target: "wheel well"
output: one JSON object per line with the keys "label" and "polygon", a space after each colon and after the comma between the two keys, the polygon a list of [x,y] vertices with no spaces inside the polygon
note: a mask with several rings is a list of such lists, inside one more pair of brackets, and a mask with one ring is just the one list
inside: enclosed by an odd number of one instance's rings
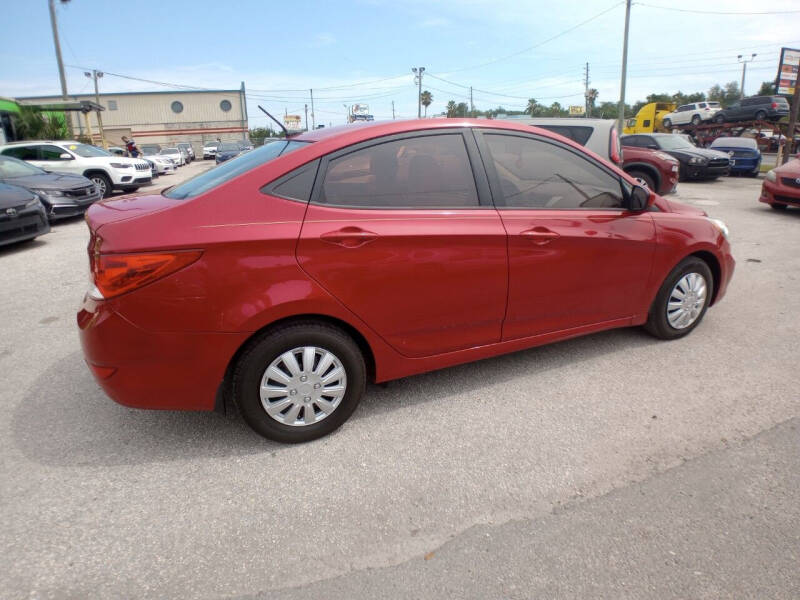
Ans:
{"label": "wheel well", "polygon": [[241,345],[234,354],[227,365],[224,377],[217,392],[215,403],[215,412],[225,412],[225,407],[232,399],[230,395],[233,371],[239,358],[255,338],[276,327],[290,323],[305,322],[321,322],[338,328],[345,332],[356,342],[364,357],[368,380],[375,381],[375,361],[373,353],[367,341],[359,331],[349,324],[339,319],[325,315],[311,314],[303,314],[289,317],[275,321],[252,333]]}
{"label": "wheel well", "polygon": [[111,179],[107,172],[101,169],[93,168],[95,169],[88,169],[84,171],[83,176],[88,178],[89,177],[93,174],[100,174],[104,176],[110,180]]}
{"label": "wheel well", "polygon": [[657,188],[659,188],[661,183],[661,176],[655,168],[650,165],[643,163],[635,163],[624,168],[625,172],[629,174],[633,171],[641,171],[646,173],[654,179]]}
{"label": "wheel well", "polygon": [[714,280],[713,294],[709,305],[713,305],[717,296],[719,287],[719,283],[721,280],[721,270],[719,262],[715,256],[715,255],[707,251],[700,251],[692,254],[692,255],[697,257],[704,261],[709,267],[712,273]]}

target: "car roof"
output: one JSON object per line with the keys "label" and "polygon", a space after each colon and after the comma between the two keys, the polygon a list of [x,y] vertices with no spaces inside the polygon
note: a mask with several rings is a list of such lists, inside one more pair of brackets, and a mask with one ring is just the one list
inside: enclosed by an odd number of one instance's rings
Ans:
{"label": "car roof", "polygon": [[73,144],[73,145],[82,144],[82,142],[71,140],[25,140],[21,141],[10,142],[2,145],[0,147],[17,146],[31,145],[50,144],[62,145]]}

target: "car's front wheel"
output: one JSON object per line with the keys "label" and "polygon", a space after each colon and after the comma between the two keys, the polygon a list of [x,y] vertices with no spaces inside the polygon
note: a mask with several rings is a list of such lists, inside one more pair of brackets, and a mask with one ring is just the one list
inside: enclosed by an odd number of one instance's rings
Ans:
{"label": "car's front wheel", "polygon": [[364,392],[366,381],[366,369],[363,355],[354,340],[340,329],[325,323],[308,321],[279,326],[255,339],[242,354],[235,368],[232,380],[233,397],[248,425],[262,436],[279,442],[294,443],[310,441],[332,432],[344,423],[356,408]]}
{"label": "car's front wheel", "polygon": [[95,185],[100,192],[103,198],[110,196],[112,189],[112,184],[110,179],[105,174],[101,173],[91,173],[88,177]]}
{"label": "car's front wheel", "polygon": [[711,271],[707,263],[698,257],[690,256],[685,259],[674,268],[664,281],[651,307],[645,327],[647,331],[656,337],[667,340],[683,337],[692,331],[701,321],[713,295],[714,283]]}

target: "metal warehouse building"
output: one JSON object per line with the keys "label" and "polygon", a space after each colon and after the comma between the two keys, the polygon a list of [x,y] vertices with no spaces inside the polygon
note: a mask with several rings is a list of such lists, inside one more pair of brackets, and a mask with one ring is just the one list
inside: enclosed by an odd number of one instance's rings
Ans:
{"label": "metal warehouse building", "polygon": [[[101,114],[106,141],[111,145],[122,146],[122,136],[133,137],[138,145],[157,143],[165,147],[181,142],[191,142],[197,156],[202,156],[202,146],[204,142],[219,139],[224,140],[239,140],[246,139],[248,128],[245,89],[243,82],[241,88],[234,90],[139,92],[100,94],[100,103],[105,109]],[[20,104],[42,104],[63,102],[62,96],[47,96],[16,98]],[[68,113],[76,136],[88,134],[83,116],[79,113]],[[100,139],[96,113],[89,114],[94,142],[99,143]],[[69,95],[70,100],[95,100],[94,94]]]}

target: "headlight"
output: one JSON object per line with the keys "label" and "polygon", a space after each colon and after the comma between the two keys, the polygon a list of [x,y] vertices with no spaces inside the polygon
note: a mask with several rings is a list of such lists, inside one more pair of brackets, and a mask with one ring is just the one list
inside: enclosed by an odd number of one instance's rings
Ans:
{"label": "headlight", "polygon": [[655,155],[656,156],[661,159],[673,162],[678,162],[675,158],[670,155],[663,152],[656,152]]}
{"label": "headlight", "polygon": [[710,217],[706,217],[723,235],[727,240],[729,236],[729,230],[726,224],[722,220]]}
{"label": "headlight", "polygon": [[40,201],[38,197],[34,197],[33,199],[29,201],[25,204],[25,208],[29,208],[36,205],[40,203]]}
{"label": "headlight", "polygon": [[696,165],[704,165],[708,163],[707,159],[700,157],[693,157],[689,159],[689,164]]}
{"label": "headlight", "polygon": [[41,196],[58,197],[64,196],[64,192],[57,190],[50,190],[32,189],[31,191]]}
{"label": "headlight", "polygon": [[777,180],[777,176],[774,169],[769,171],[768,171],[765,177],[765,181],[776,182]]}
{"label": "headlight", "polygon": [[111,167],[120,169],[131,168],[132,165],[124,163],[110,163]]}

